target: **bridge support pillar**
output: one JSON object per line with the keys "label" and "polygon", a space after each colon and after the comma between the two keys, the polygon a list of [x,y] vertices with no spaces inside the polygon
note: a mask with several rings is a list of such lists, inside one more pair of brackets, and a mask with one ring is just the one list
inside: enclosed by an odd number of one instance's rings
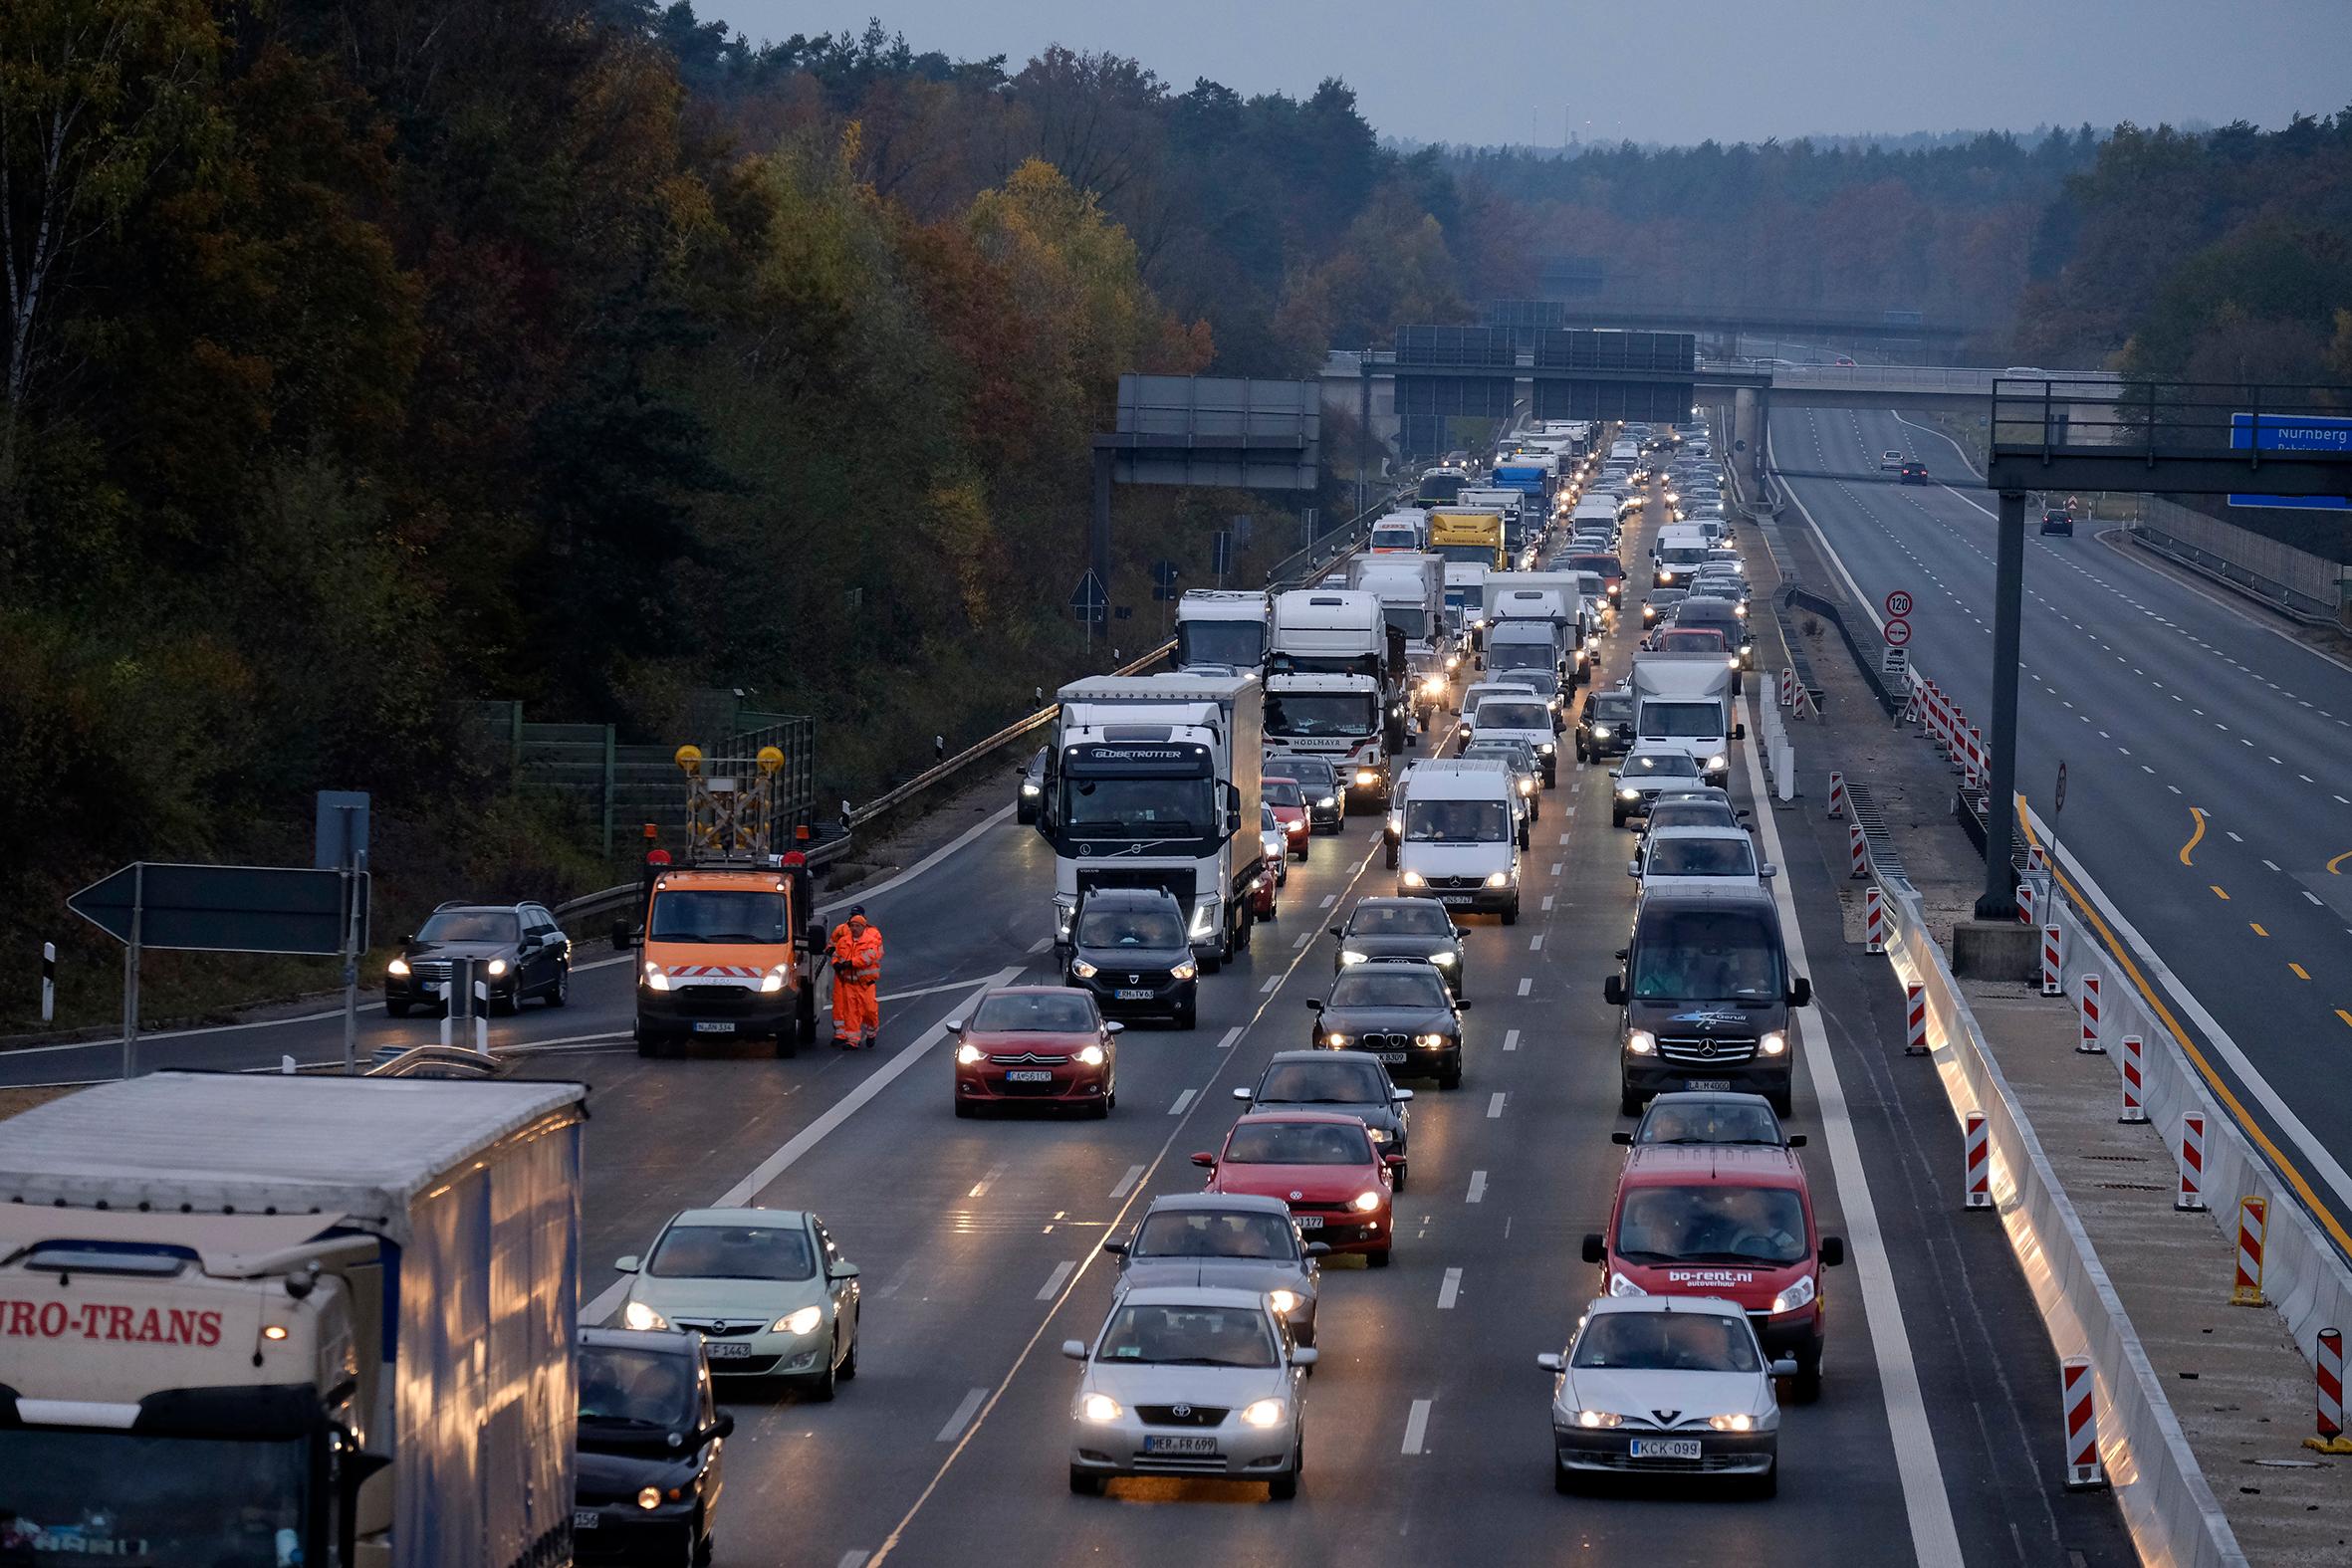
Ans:
{"label": "bridge support pillar", "polygon": [[2025,493],[2003,490],[1999,497],[1995,639],[1992,665],[1993,723],[1987,806],[1986,881],[1976,910],[1980,919],[2009,920],[2014,916],[2011,857],[2014,832],[2018,690],[2025,511]]}
{"label": "bridge support pillar", "polygon": [[1762,394],[1755,387],[1740,387],[1735,391],[1731,424],[1735,462],[1746,480],[1752,481],[1762,474],[1763,467],[1764,424],[1761,416],[1763,408]]}

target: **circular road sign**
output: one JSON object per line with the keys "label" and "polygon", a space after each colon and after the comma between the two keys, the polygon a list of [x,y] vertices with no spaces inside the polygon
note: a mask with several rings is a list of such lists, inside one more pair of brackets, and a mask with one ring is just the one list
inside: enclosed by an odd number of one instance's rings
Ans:
{"label": "circular road sign", "polygon": [[1911,627],[1908,619],[1898,616],[1888,620],[1883,629],[1884,640],[1890,646],[1899,648],[1907,645],[1911,638]]}
{"label": "circular road sign", "polygon": [[1882,604],[1888,616],[1898,618],[1908,617],[1913,607],[1913,597],[1907,590],[1898,589],[1889,591]]}

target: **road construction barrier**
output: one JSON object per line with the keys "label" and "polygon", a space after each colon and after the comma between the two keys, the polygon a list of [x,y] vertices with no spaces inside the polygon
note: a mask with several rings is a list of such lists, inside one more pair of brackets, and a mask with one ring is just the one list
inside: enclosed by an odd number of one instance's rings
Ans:
{"label": "road construction barrier", "polygon": [[2088,1357],[2068,1357],[2061,1363],[2061,1394],[2066,1459],[2065,1485],[2069,1489],[2101,1488],[2107,1483],[2100,1459],[2095,1403],[2095,1377]]}
{"label": "road construction barrier", "polygon": [[2262,1293],[2263,1249],[2266,1227],[2267,1199],[2249,1195],[2239,1200],[2235,1269],[2231,1300],[2234,1305],[2260,1306],[2267,1304]]}
{"label": "road construction barrier", "polygon": [[2082,976],[2079,1002],[2080,1019],[2080,1035],[2076,1051],[2083,1054],[2105,1054],[2105,1048],[2101,1036],[2100,997],[2101,976],[2094,972],[2087,972]]}
{"label": "road construction barrier", "polygon": [[1848,823],[1849,850],[1851,866],[1850,875],[1852,879],[1863,879],[1869,875],[1868,847],[1864,830],[1859,823]]}
{"label": "road construction barrier", "polygon": [[2206,1118],[2203,1114],[2191,1113],[2183,1116],[2178,1152],[2179,1183],[2174,1208],[2183,1212],[2203,1211],[2208,1207],[2202,1186],[2205,1158]]}
{"label": "road construction barrier", "polygon": [[1972,725],[1968,732],[1967,744],[1968,764],[1964,782],[1972,788],[1984,788],[1988,776],[1988,758],[1984,749],[1981,729]]}
{"label": "road construction barrier", "polygon": [[2328,1454],[2352,1454],[2352,1439],[2346,1439],[2343,1424],[2342,1334],[2333,1326],[2318,1329],[2316,1368],[2317,1396],[2316,1437],[2304,1439],[2304,1447]]}
{"label": "road construction barrier", "polygon": [[1928,1013],[1925,987],[1917,984],[1906,985],[1906,1055],[1925,1055],[1930,1053],[1927,1024]]}
{"label": "road construction barrier", "polygon": [[1780,707],[1792,707],[1795,700],[1794,694],[1796,689],[1794,669],[1789,666],[1783,666],[1779,678],[1778,701]]}
{"label": "road construction barrier", "polygon": [[2051,924],[2042,926],[2041,992],[2044,997],[2063,996],[2062,935],[2059,925]]}
{"label": "road construction barrier", "polygon": [[1845,816],[1847,802],[1843,776],[1841,772],[1831,771],[1828,777],[1828,798],[1826,814],[1829,819],[1839,819]]}
{"label": "road construction barrier", "polygon": [[2122,1039],[2121,1103],[2118,1120],[2124,1124],[2145,1124],[2149,1119],[2143,1102],[2143,1040],[2139,1034],[2125,1034]]}
{"label": "road construction barrier", "polygon": [[1865,953],[1876,955],[1885,953],[1885,921],[1882,891],[1874,881],[1865,890]]}
{"label": "road construction barrier", "polygon": [[2018,923],[2030,926],[2034,924],[2033,910],[2035,895],[2034,885],[2030,880],[2020,882],[2016,892],[2016,909]]}
{"label": "road construction barrier", "polygon": [[1965,1208],[1969,1210],[1992,1209],[1992,1205],[1989,1120],[1982,1111],[1969,1111],[1964,1117],[1964,1150]]}

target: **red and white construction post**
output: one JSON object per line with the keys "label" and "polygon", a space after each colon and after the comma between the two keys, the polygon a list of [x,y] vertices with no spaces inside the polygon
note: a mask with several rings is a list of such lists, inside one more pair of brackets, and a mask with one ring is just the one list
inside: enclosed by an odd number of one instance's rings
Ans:
{"label": "red and white construction post", "polygon": [[2101,1035],[2100,992],[2101,977],[2095,973],[2084,973],[2079,1003],[2080,1014],[2080,1035],[2077,1051],[2084,1054],[2105,1054],[2105,1048]]}
{"label": "red and white construction post", "polygon": [[2231,1300],[2234,1305],[2260,1306],[2266,1304],[2262,1291],[2263,1253],[2266,1231],[2266,1199],[2249,1195],[2239,1201],[2236,1259]]}
{"label": "red and white construction post", "polygon": [[2149,1120],[2144,1104],[2144,1083],[2142,1063],[2143,1040],[2138,1034],[2128,1034],[2122,1037],[2122,1080],[2119,1122],[2125,1124],[2144,1124]]}
{"label": "red and white construction post", "polygon": [[2352,1440],[2346,1437],[2343,1425],[2343,1353],[2341,1332],[2332,1326],[2318,1330],[2315,1361],[2317,1384],[2317,1436],[2303,1440],[2305,1447],[2326,1454],[2352,1454]]}
{"label": "red and white construction post", "polygon": [[1851,879],[1862,879],[1868,876],[1869,868],[1866,839],[1863,828],[1857,823],[1848,823]]}
{"label": "red and white construction post", "polygon": [[2030,926],[2034,923],[2035,883],[2028,877],[2019,881],[2016,893],[2016,908],[2018,922]]}
{"label": "red and white construction post", "polygon": [[1785,708],[1794,704],[1795,681],[1793,666],[1783,666],[1780,674],[1778,696],[1779,705]]}
{"label": "red and white construction post", "polygon": [[2062,928],[2052,924],[2042,926],[2041,990],[2044,997],[2054,997],[2063,995],[2061,956]]}
{"label": "red and white construction post", "polygon": [[1931,1053],[1927,1036],[1927,1009],[1924,984],[1906,985],[1906,1055],[1925,1055]]}
{"label": "red and white construction post", "polygon": [[1838,771],[1830,771],[1828,778],[1828,797],[1826,815],[1833,820],[1845,816],[1847,800],[1843,774]]}
{"label": "red and white construction post", "polygon": [[1871,954],[1882,954],[1886,953],[1884,896],[1882,888],[1873,881],[1865,890],[1866,942],[1865,952]]}
{"label": "red and white construction post", "polygon": [[2206,1126],[2203,1114],[2189,1113],[2184,1116],[2179,1153],[2179,1186],[2175,1206],[2177,1211],[2196,1212],[2209,1208],[2202,1191]]}
{"label": "red and white construction post", "polygon": [[1969,1210],[1992,1209],[1993,1201],[1990,1186],[1990,1157],[1987,1115],[1980,1111],[1968,1111],[1964,1120],[1964,1144],[1965,1208]]}
{"label": "red and white construction post", "polygon": [[2063,1360],[2061,1367],[2062,1420],[2065,1439],[2066,1468],[2065,1484],[2068,1489],[2100,1488],[2107,1484],[2097,1446],[2097,1428],[2094,1395],[2095,1379],[2088,1357],[2070,1357]]}

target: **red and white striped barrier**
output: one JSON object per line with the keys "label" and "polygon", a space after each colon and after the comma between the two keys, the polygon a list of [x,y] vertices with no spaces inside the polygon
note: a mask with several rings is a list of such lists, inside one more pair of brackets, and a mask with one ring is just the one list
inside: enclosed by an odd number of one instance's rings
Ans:
{"label": "red and white striped barrier", "polygon": [[2105,1054],[2105,1047],[2101,1037],[2100,986],[2102,977],[2095,973],[2086,973],[2082,978],[2082,988],[2079,1001],[2080,1018],[2080,1037],[2076,1051],[2083,1054]]}
{"label": "red and white striped barrier", "polygon": [[1987,755],[1984,750],[1981,730],[1971,725],[1968,734],[1968,762],[1967,783],[1972,787],[1982,787],[1986,784],[1989,772]]}
{"label": "red and white striped barrier", "polygon": [[1828,796],[1826,815],[1831,819],[1842,818],[1846,812],[1847,799],[1842,772],[1832,770],[1829,774]]}
{"label": "red and white striped barrier", "polygon": [[2135,1034],[2128,1034],[2122,1037],[2122,1083],[2119,1122],[2125,1124],[2144,1124],[2149,1120],[2143,1101],[2145,1086],[2142,1067],[2143,1038]]}
{"label": "red and white striped barrier", "polygon": [[1783,707],[1790,707],[1794,704],[1795,681],[1793,667],[1784,665],[1780,673],[1778,697],[1779,705]]}
{"label": "red and white striped barrier", "polygon": [[1874,881],[1865,891],[1866,937],[1865,951],[1869,954],[1882,954],[1886,952],[1884,896],[1882,890]]}
{"label": "red and white striped barrier", "polygon": [[2318,1330],[2315,1362],[2317,1383],[2317,1437],[2304,1439],[2304,1447],[2328,1454],[2352,1454],[2352,1440],[2346,1437],[2343,1425],[2343,1356],[2341,1332],[2332,1326]]}
{"label": "red and white striped barrier", "polygon": [[2047,870],[2048,866],[2047,854],[2043,845],[2038,842],[2033,842],[2028,845],[2026,869],[2027,875],[2037,875]]}
{"label": "red and white striped barrier", "polygon": [[2030,926],[2034,924],[2035,887],[2031,879],[2020,880],[2016,893],[2017,922]]}
{"label": "red and white striped barrier", "polygon": [[2095,1381],[2090,1360],[2085,1357],[2067,1357],[2061,1364],[2062,1419],[2065,1437],[2066,1469],[2065,1484],[2068,1489],[2096,1488],[2107,1484],[2098,1450],[2094,1391]]}
{"label": "red and white striped barrier", "polygon": [[1926,989],[1923,984],[1906,985],[1906,1055],[1928,1055]]}
{"label": "red and white striped barrier", "polygon": [[2175,1204],[2176,1210],[2186,1212],[2204,1211],[2209,1207],[2202,1191],[2205,1159],[2205,1117],[2201,1114],[2191,1113],[2184,1116],[2179,1155],[2179,1187]]}
{"label": "red and white striped barrier", "polygon": [[2062,929],[2053,923],[2042,926],[2041,990],[2044,997],[2056,997],[2063,994],[2061,955]]}
{"label": "red and white striped barrier", "polygon": [[1994,1207],[1990,1187],[1990,1160],[1988,1122],[1983,1111],[1971,1111],[1966,1114],[1964,1125],[1964,1146],[1965,1208],[1969,1210],[1988,1209]]}
{"label": "red and white striped barrier", "polygon": [[1867,846],[1864,830],[1859,823],[1849,823],[1849,848],[1851,864],[1851,879],[1862,879],[1867,877],[1869,872]]}
{"label": "red and white striped barrier", "polygon": [[1800,720],[1810,715],[1818,718],[1819,710],[1809,690],[1803,683],[1799,682],[1794,687],[1792,710],[1791,716],[1792,720]]}
{"label": "red and white striped barrier", "polygon": [[2255,1195],[2239,1199],[2236,1259],[2231,1300],[2234,1305],[2260,1306],[2266,1304],[2262,1290],[2264,1241],[2266,1232],[2266,1200]]}

